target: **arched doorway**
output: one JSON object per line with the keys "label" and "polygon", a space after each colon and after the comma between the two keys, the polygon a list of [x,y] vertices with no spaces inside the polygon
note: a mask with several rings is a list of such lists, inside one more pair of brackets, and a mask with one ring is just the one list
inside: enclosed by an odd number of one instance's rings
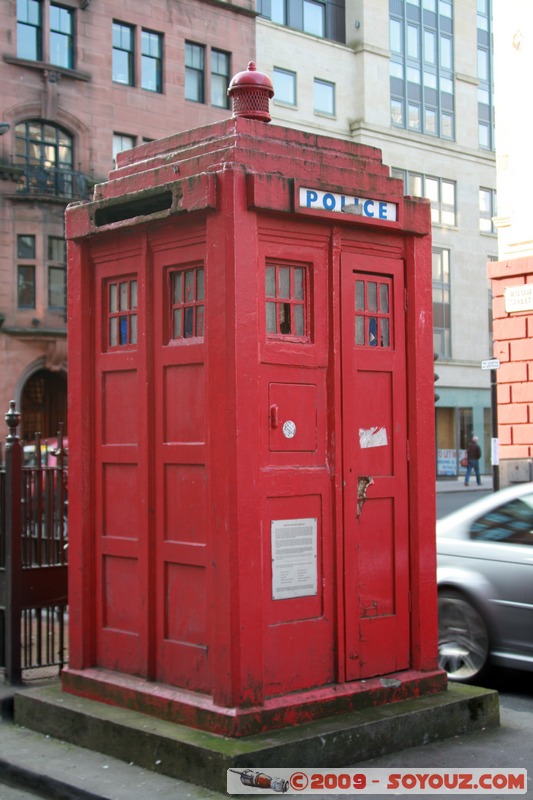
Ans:
{"label": "arched doorway", "polygon": [[67,419],[67,381],[65,372],[55,372],[42,368],[31,374],[25,382],[21,392],[20,410],[21,414],[21,428],[20,435],[24,441],[33,441],[36,432],[40,432],[43,438],[55,437],[61,425],[64,436],[68,434]]}

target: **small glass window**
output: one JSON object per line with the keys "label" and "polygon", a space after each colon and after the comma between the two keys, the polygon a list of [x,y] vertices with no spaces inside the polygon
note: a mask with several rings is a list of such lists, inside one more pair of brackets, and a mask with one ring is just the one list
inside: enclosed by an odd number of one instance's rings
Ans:
{"label": "small glass window", "polygon": [[211,105],[223,108],[229,108],[229,99],[227,92],[230,75],[230,54],[213,49],[211,52]]}
{"label": "small glass window", "polygon": [[325,3],[314,0],[304,0],[303,5],[303,31],[309,34],[321,37],[325,37]]}
{"label": "small glass window", "polygon": [[71,68],[74,66],[73,61],[73,29],[74,11],[57,5],[50,4],[50,62],[55,65],[66,68]]}
{"label": "small glass window", "polygon": [[112,56],[112,80],[115,82],[132,86],[134,85],[134,31],[133,27],[114,21],[112,31],[112,41],[113,45]]}
{"label": "small glass window", "polygon": [[48,237],[48,307],[52,309],[63,310],[66,308],[66,243],[65,239],[58,237]]}
{"label": "small glass window", "polygon": [[66,307],[66,269],[63,267],[50,266],[48,270],[48,305],[50,309],[55,309],[64,310]]}
{"label": "small glass window", "polygon": [[35,259],[35,235],[17,235],[17,257],[20,259]]}
{"label": "small glass window", "polygon": [[162,66],[163,38],[161,34],[156,33],[146,30],[141,30],[141,87],[146,90],[161,93],[162,91]]}
{"label": "small glass window", "polygon": [[110,348],[137,344],[137,324],[138,320],[137,311],[138,302],[137,293],[137,279],[122,278],[108,283],[108,343]]}
{"label": "small glass window", "polygon": [[186,41],[185,48],[185,99],[200,103],[204,103],[204,74],[205,50],[203,46],[195,44]]}
{"label": "small glass window", "polygon": [[17,0],[17,54],[19,58],[30,60],[42,60],[42,6],[40,0]]}
{"label": "small glass window", "polygon": [[171,301],[171,339],[177,339],[200,338],[204,337],[205,301],[205,279],[203,267],[188,267],[176,271],[172,271],[170,277]]}
{"label": "small glass window", "polygon": [[334,116],[335,114],[335,84],[333,83],[317,79],[314,79],[314,111],[318,113]]}
{"label": "small glass window", "polygon": [[116,161],[116,157],[118,153],[132,148],[136,145],[135,137],[126,134],[114,133],[113,136],[112,146],[113,148],[113,153],[112,153],[114,162]]}
{"label": "small glass window", "polygon": [[267,336],[275,336],[280,335],[301,338],[308,337],[308,325],[306,311],[306,267],[278,264],[267,264],[265,276],[266,318],[266,328]]}
{"label": "small glass window", "polygon": [[36,300],[35,265],[19,265],[17,279],[17,304],[19,309],[34,309]]}
{"label": "small glass window", "polygon": [[372,347],[391,348],[391,281],[386,279],[374,278],[356,278],[355,285],[354,307],[355,313],[355,345],[359,347]]}
{"label": "small glass window", "polygon": [[286,70],[274,67],[273,75],[274,91],[274,98],[277,103],[282,103],[287,105],[296,106],[296,73]]}

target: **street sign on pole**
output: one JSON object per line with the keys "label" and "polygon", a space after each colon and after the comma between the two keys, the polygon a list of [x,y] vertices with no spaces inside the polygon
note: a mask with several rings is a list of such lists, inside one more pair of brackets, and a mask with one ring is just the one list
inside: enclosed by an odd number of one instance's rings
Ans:
{"label": "street sign on pole", "polygon": [[493,359],[483,360],[481,363],[481,370],[487,370],[498,369],[500,366],[500,360],[495,358]]}

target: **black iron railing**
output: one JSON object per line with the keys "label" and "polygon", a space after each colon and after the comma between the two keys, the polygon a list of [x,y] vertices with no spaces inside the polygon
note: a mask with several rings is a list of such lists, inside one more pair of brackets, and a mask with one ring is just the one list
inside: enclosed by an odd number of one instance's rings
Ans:
{"label": "black iron railing", "polygon": [[32,448],[24,448],[17,434],[20,418],[13,400],[5,417],[9,430],[4,449],[4,464],[0,463],[0,664],[9,683],[19,683],[28,678],[41,676],[43,669],[54,667],[60,670],[67,660],[67,564],[68,524],[67,461],[61,432],[59,432],[57,446],[53,451],[53,465],[45,458],[49,447],[42,445],[38,433]]}
{"label": "black iron railing", "polygon": [[88,199],[92,186],[92,181],[83,172],[60,168],[52,168],[41,165],[21,165],[17,185],[17,193],[27,195],[74,199]]}

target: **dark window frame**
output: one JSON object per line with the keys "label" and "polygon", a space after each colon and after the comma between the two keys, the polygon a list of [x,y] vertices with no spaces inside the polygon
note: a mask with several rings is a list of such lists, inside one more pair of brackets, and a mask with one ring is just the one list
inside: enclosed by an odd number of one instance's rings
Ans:
{"label": "dark window frame", "polygon": [[[141,88],[147,91],[151,91],[157,93],[163,93],[163,34],[145,28],[141,28],[141,67],[140,71],[141,75]],[[147,80],[147,73],[153,73],[155,88],[147,84],[152,82]],[[153,43],[157,43],[157,53],[153,52]],[[148,48],[144,47],[148,41]]]}
{"label": "dark window frame", "polygon": [[[206,89],[205,85],[206,81],[206,45],[190,41],[185,41],[185,99],[195,103],[205,104]],[[197,56],[200,56],[200,63],[194,63]]]}
{"label": "dark window frame", "polygon": [[[74,69],[74,45],[75,23],[75,14],[74,10],[56,3],[50,3],[49,12],[49,45],[50,51],[49,60],[51,64],[67,69]],[[63,20],[68,20],[68,30],[65,30],[61,27],[56,29],[52,27],[52,9],[58,9],[60,18],[60,26]],[[56,60],[53,55],[53,44],[55,40],[62,45],[59,49],[65,55],[65,59]]]}
{"label": "dark window frame", "polygon": [[[212,106],[220,108],[229,108],[229,98],[227,91],[231,76],[231,53],[215,48],[211,48],[210,55],[210,98]],[[223,103],[214,102],[215,96],[215,86],[217,90],[217,94],[222,93]],[[220,60],[225,62],[224,71],[220,71]]]}
{"label": "dark window frame", "polygon": [[[317,0],[280,0],[276,3],[276,7],[273,16],[273,0],[258,0],[257,9],[259,14],[275,23],[304,32],[304,3],[309,2],[317,2]],[[315,36],[346,45],[346,17],[345,0],[318,0],[324,7],[324,22],[325,28],[323,37],[309,31],[306,35]]]}
{"label": "dark window frame", "polygon": [[[114,19],[112,22],[112,81],[117,84],[127,86],[135,86],[135,26]],[[125,79],[118,77],[123,74],[124,65],[120,63],[125,58],[125,71],[126,75]],[[129,37],[129,42],[124,42],[123,37],[127,33]]]}

